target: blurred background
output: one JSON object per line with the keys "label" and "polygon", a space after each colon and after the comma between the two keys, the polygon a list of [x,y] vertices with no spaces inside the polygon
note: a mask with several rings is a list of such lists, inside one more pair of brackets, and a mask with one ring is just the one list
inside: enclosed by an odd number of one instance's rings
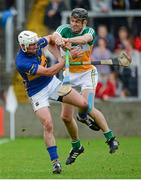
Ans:
{"label": "blurred background", "polygon": [[[96,35],[94,47],[91,56],[92,61],[95,61],[112,57],[117,56],[124,50],[132,59],[132,64],[128,68],[109,66],[98,66],[99,80],[96,91],[96,97],[95,104],[98,109],[102,110],[106,117],[111,128],[116,132],[117,136],[141,136],[140,121],[141,97],[141,0],[29,0],[0,0],[0,137],[8,137],[15,138],[15,136],[42,136],[42,128],[34,115],[23,87],[21,78],[15,68],[15,57],[19,47],[18,48],[17,36],[21,31],[26,29],[37,32],[41,37],[52,33],[61,24],[69,23],[69,19],[70,13],[73,8],[80,7],[87,9],[89,13],[88,25],[95,29]],[[63,124],[60,119],[60,104],[52,102],[52,113],[54,118],[55,130],[56,137],[68,137]],[[93,133],[86,127],[78,123],[80,131],[80,137],[94,137]],[[55,58],[47,51],[46,55],[51,65],[57,62]],[[62,72],[56,75],[62,80]],[[95,136],[101,136],[100,133],[95,133]],[[9,98],[9,97],[12,93],[13,98]]]}

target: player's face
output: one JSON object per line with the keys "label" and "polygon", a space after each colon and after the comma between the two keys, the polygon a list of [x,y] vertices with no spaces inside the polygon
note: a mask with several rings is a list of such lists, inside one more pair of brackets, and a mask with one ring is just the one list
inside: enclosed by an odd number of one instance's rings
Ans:
{"label": "player's face", "polygon": [[80,33],[83,28],[84,24],[82,20],[81,22],[81,20],[77,18],[71,17],[70,19],[70,23],[72,31],[72,32],[76,33]]}
{"label": "player's face", "polygon": [[30,44],[28,48],[27,49],[27,53],[36,54],[37,48],[38,48],[37,43],[33,43],[35,44]]}

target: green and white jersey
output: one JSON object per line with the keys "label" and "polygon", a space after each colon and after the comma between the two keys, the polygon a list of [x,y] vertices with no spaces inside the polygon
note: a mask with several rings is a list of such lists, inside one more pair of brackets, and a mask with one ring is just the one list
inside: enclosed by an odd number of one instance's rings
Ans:
{"label": "green and white jersey", "polygon": [[[92,51],[93,43],[94,45],[95,32],[93,28],[86,26],[84,27],[80,33],[76,33],[78,34],[72,32],[70,24],[65,24],[67,25],[62,25],[57,28],[56,32],[60,34],[63,38],[71,38],[85,35],[86,34],[90,34],[93,38],[93,40],[92,41],[82,45],[76,44],[72,44],[72,47],[76,48],[77,47],[81,48],[81,49],[83,53],[84,54],[80,57],[76,57],[78,58],[73,59],[73,61],[79,61],[77,62],[86,61],[90,61],[90,56]],[[93,67],[92,65],[82,65],[80,66],[71,66],[70,68],[70,72],[83,72],[94,68]]]}
{"label": "green and white jersey", "polygon": [[[93,37],[93,41],[94,40],[96,34],[95,33],[94,29],[90,27],[87,26],[85,27],[84,28],[81,32],[77,34],[72,32],[70,24],[65,24],[67,25],[62,25],[57,28],[56,32],[58,32],[62,37],[67,38],[71,38],[79,36],[82,36],[88,33],[89,34]],[[94,42],[92,41],[87,44],[91,45],[94,44],[92,43]]]}

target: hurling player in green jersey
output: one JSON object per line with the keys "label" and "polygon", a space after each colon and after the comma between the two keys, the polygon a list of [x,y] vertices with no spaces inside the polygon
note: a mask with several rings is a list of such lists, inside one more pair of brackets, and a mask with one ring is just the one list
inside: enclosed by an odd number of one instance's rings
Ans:
{"label": "hurling player in green jersey", "polygon": [[[114,153],[118,148],[118,143],[112,131],[109,127],[105,118],[101,112],[94,107],[94,101],[95,91],[97,84],[98,79],[98,75],[96,67],[95,67],[90,64],[89,65],[83,64],[85,65],[70,66],[70,79],[72,87],[77,88],[75,87],[80,87],[82,96],[88,101],[89,107],[89,119],[84,113],[80,115],[81,109],[77,116],[77,120],[87,125],[94,130],[102,130],[105,137],[106,141],[109,146],[109,152]],[[72,10],[70,20],[70,24],[62,25],[58,27],[54,34],[56,44],[65,50],[66,46],[70,51],[70,62],[85,62],[90,61],[90,57],[94,42],[95,32],[93,28],[87,26],[88,14],[87,10],[80,8],[76,8]],[[72,139],[72,149],[66,162],[67,165],[73,163],[80,153],[81,145],[78,134],[78,128],[76,122],[74,118],[74,107],[70,105],[62,103],[62,110],[61,117],[65,124]]]}

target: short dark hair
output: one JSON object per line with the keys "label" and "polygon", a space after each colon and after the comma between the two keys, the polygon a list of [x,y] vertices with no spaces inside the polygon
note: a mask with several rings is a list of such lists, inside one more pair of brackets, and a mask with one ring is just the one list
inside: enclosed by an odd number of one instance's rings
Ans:
{"label": "short dark hair", "polygon": [[71,17],[77,18],[81,20],[87,20],[88,18],[88,11],[86,9],[80,8],[76,8],[72,10]]}

